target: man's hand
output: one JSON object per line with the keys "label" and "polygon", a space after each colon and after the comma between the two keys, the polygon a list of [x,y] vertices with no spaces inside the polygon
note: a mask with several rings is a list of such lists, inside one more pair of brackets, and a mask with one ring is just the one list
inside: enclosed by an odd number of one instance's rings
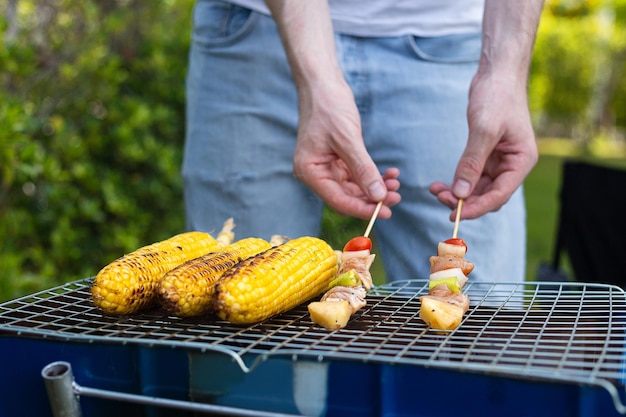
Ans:
{"label": "man's hand", "polygon": [[[455,177],[454,187],[438,182],[432,183],[430,190],[441,202],[454,209],[457,205],[458,198],[464,198],[462,218],[467,219],[476,218],[486,213],[500,209],[524,180],[538,160],[537,149],[526,100],[525,89],[512,91],[508,82],[488,79],[475,78],[470,91],[470,103],[468,109],[469,137],[467,146],[459,162]],[[455,218],[457,212],[453,211],[450,216],[451,221]]]}
{"label": "man's hand", "polygon": [[293,168],[295,176],[317,193],[331,208],[340,213],[366,219],[370,217],[377,201],[385,201],[378,217],[387,218],[391,216],[390,207],[400,202],[400,196],[397,192],[399,185],[397,169],[389,169],[382,177],[363,144],[359,114],[350,88],[341,78],[333,82],[325,82],[300,91],[300,121]]}
{"label": "man's hand", "polygon": [[311,189],[333,209],[339,213],[364,219],[370,218],[378,201],[385,202],[379,213],[379,218],[389,218],[391,213],[390,207],[400,202],[398,172],[395,168],[388,169],[382,176],[366,150],[362,137],[360,118],[353,94],[342,75],[336,56],[336,49],[327,0],[310,0],[297,2],[265,0],[278,26],[298,92],[299,102],[299,122],[297,143],[293,163],[294,175]]}
{"label": "man's hand", "polygon": [[[522,183],[537,161],[538,154],[528,108],[527,93],[527,78],[535,34],[544,0],[532,0],[521,2],[514,0],[486,0],[483,29],[483,48],[478,71],[473,80],[470,90],[468,113],[469,136],[466,148],[458,164],[452,186],[437,181],[431,185],[430,190],[440,201],[453,209],[457,206],[458,199],[463,197],[464,201],[461,217],[467,219],[476,218],[488,212],[499,210]],[[453,211],[450,216],[451,221],[455,218],[457,212]]]}

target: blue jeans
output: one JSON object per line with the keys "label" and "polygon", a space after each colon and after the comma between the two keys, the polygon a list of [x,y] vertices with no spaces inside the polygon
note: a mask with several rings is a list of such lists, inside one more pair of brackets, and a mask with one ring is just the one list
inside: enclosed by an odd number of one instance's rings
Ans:
{"label": "blue jeans", "polygon": [[[215,0],[197,2],[194,12],[194,25],[187,81],[187,128],[183,171],[187,224],[189,229],[217,231],[228,217],[235,217],[237,239],[252,235],[268,239],[273,233],[292,237],[319,234],[323,204],[315,194],[292,176],[292,161],[298,122],[297,95],[276,26],[270,17]],[[453,224],[449,219],[450,209],[442,205],[427,190],[435,179],[450,182],[467,139],[466,110],[469,84],[477,66],[481,43],[480,33],[432,38],[401,37],[387,38],[365,38],[336,34],[338,56],[346,78],[353,90],[361,115],[364,140],[371,155],[381,171],[394,166],[400,169],[402,202],[393,208],[392,219],[376,221],[375,234],[388,280],[427,279],[429,275],[429,256],[436,254],[437,243],[452,236]],[[462,221],[458,233],[470,246],[467,258],[476,264],[471,281],[522,281],[525,273],[525,209],[521,187],[502,209],[475,220]]]}

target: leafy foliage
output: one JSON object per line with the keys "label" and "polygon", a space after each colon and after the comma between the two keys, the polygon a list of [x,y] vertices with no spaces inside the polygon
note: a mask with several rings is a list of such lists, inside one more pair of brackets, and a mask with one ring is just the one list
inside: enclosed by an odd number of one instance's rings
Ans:
{"label": "leafy foliage", "polygon": [[20,2],[18,11],[19,33],[0,50],[0,67],[7,69],[0,76],[0,226],[0,298],[4,299],[66,281],[95,274],[100,267],[125,252],[182,231],[184,227],[181,186],[179,172],[184,130],[184,81],[190,22],[191,1],[153,2],[106,2],[57,0],[43,3]]}
{"label": "leafy foliage", "polygon": [[572,137],[588,142],[605,130],[622,131],[626,123],[625,115],[626,79],[623,75],[626,58],[626,0],[547,0],[540,24],[534,52],[530,84],[530,104],[537,130],[540,135]]}

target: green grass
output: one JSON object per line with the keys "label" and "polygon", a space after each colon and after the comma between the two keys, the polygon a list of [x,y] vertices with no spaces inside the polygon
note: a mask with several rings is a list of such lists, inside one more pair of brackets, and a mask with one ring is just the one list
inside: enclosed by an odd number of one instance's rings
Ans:
{"label": "green grass", "polygon": [[[621,168],[626,168],[626,154],[622,143],[596,142],[591,144],[589,151],[585,152],[571,140],[561,139],[545,139],[539,141],[540,157],[538,163],[525,181],[525,192],[527,211],[527,280],[534,280],[541,262],[551,262],[554,255],[554,245],[557,232],[560,206],[559,199],[562,164],[567,159],[575,159],[597,164]],[[572,276],[567,257],[562,255],[562,265],[566,273]]]}
{"label": "green grass", "polygon": [[527,267],[526,276],[527,280],[534,280],[540,262],[551,262],[554,252],[553,248],[557,231],[557,226],[559,206],[558,197],[560,186],[563,156],[541,155],[536,166],[527,178],[524,185],[527,211]]}

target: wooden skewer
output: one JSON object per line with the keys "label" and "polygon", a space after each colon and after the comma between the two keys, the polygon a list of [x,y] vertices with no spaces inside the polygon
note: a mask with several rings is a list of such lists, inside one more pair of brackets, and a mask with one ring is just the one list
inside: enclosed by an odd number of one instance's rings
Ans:
{"label": "wooden skewer", "polygon": [[456,238],[457,236],[460,219],[461,212],[463,200],[459,198],[458,204],[455,221],[453,233],[453,238]]}
{"label": "wooden skewer", "polygon": [[382,201],[380,201],[377,205],[368,225],[364,234],[365,238],[366,237],[370,234],[371,230],[380,210],[382,205]]}

